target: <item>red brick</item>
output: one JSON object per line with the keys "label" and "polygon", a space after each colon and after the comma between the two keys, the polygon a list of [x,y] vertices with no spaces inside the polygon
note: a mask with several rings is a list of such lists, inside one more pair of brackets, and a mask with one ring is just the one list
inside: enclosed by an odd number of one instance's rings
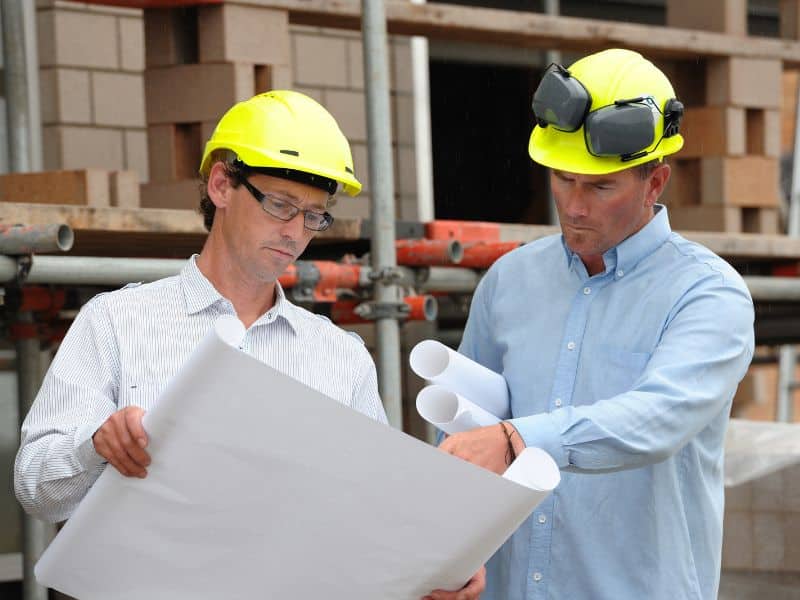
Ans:
{"label": "red brick", "polygon": [[289,65],[291,60],[290,53],[290,37],[287,11],[255,6],[227,4],[200,6],[198,12],[199,61],[204,63],[225,62],[240,62],[260,64]]}
{"label": "red brick", "polygon": [[144,10],[144,29],[145,63],[148,68],[170,66],[195,63],[198,61],[197,8],[153,8]]}
{"label": "red brick", "polygon": [[184,124],[151,125],[148,129],[148,148],[150,180],[154,182],[168,182],[196,177],[202,155],[203,146],[202,125],[198,123]]}
{"label": "red brick", "polygon": [[800,0],[780,0],[779,7],[780,13],[780,33],[782,38],[797,40],[800,39]]}
{"label": "red brick", "polygon": [[96,207],[106,207],[110,206],[109,187],[109,172],[101,169],[84,169],[80,170],[35,172],[31,173],[13,173],[0,176],[0,200],[7,202],[82,205]]}
{"label": "red brick", "polygon": [[140,189],[140,203],[142,208],[166,208],[196,210],[199,206],[200,196],[200,181],[195,179],[170,182],[152,182],[142,185]]}
{"label": "red brick", "polygon": [[669,208],[669,217],[672,228],[676,230],[705,231],[742,232],[741,208],[733,206],[727,206],[699,205],[697,206],[678,206]]}
{"label": "red brick", "polygon": [[680,158],[689,158],[716,155],[728,156],[743,155],[746,150],[746,141],[745,108],[704,106],[687,108],[680,126],[681,133],[684,138],[684,146],[679,154]]}

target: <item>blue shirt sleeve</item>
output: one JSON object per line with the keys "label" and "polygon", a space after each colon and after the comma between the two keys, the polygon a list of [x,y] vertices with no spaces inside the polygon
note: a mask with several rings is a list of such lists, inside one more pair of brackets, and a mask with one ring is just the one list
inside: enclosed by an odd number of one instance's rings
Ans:
{"label": "blue shirt sleeve", "polygon": [[[588,405],[568,406],[548,412],[511,419],[528,446],[541,447],[549,453],[561,468],[572,467],[582,470],[622,470],[658,462],[672,455],[723,411],[729,411],[731,399],[752,357],[754,347],[753,304],[744,284],[717,277],[688,291],[677,304],[665,324],[661,338],[644,371],[629,391]],[[468,349],[479,352],[470,337]],[[472,327],[486,327],[480,321]]]}

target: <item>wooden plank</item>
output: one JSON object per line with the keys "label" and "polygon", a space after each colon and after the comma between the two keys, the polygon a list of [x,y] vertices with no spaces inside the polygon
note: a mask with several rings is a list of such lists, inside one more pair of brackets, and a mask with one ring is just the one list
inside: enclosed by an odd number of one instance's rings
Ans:
{"label": "wooden plank", "polygon": [[[429,3],[420,5],[398,0],[390,0],[386,5],[388,31],[393,34],[426,36],[430,38],[503,44],[507,46],[586,51],[615,47],[634,48],[650,56],[666,56],[696,59],[697,55],[725,57],[730,56],[779,59],[790,65],[800,65],[800,42],[759,37],[745,37],[711,32],[590,19],[546,15],[539,13]],[[360,2],[353,0],[235,0],[239,4],[256,5],[289,10],[289,23],[360,30]]]}

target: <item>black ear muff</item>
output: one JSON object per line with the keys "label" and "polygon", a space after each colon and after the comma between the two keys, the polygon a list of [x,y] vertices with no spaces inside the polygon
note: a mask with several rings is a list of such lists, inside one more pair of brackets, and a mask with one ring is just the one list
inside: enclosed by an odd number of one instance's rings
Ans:
{"label": "black ear muff", "polygon": [[666,138],[673,136],[679,133],[680,122],[681,122],[684,112],[684,106],[680,101],[675,98],[671,98],[667,102],[664,109],[664,130],[663,137]]}

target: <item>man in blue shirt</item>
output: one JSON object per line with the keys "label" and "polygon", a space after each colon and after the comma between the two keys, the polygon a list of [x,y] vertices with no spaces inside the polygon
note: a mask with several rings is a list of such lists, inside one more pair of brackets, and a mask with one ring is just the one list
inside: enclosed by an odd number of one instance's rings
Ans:
{"label": "man in blue shirt", "polygon": [[751,360],[754,344],[752,300],[740,276],[717,255],[671,231],[666,207],[656,203],[670,178],[670,167],[662,160],[684,144],[678,130],[683,109],[665,75],[637,52],[610,49],[581,59],[569,68],[551,64],[534,96],[535,125],[528,149],[533,160],[551,169],[551,183],[563,234],[537,240],[503,257],[488,271],[475,292],[460,352],[506,377],[511,398],[511,418],[502,424],[451,436],[442,443],[443,450],[500,473],[526,445],[544,448],[562,469],[562,483],[488,562],[484,600],[583,599],[716,600],[721,556],[723,504],[723,445],[732,397]]}

